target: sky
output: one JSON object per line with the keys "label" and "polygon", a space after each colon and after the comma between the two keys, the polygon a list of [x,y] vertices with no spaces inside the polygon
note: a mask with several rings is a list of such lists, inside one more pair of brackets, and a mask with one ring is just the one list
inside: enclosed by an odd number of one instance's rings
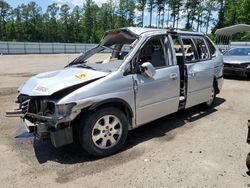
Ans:
{"label": "sky", "polygon": [[[81,7],[85,1],[86,0],[33,0],[34,1],[42,8],[43,12],[45,12],[47,8],[47,6],[53,3],[56,3],[60,5],[65,4],[69,5],[72,8],[77,5],[78,5]],[[28,4],[31,0],[4,0],[6,1],[14,8],[23,3],[26,4]],[[145,10],[145,11],[144,25],[149,25],[149,15],[148,11]],[[179,28],[184,28],[185,24],[185,20],[182,19],[179,24]],[[99,6],[103,3],[107,1],[108,0],[94,0]],[[153,22],[152,24],[155,25],[156,15],[156,13],[154,13],[152,18]],[[165,20],[167,19],[167,15],[165,15]],[[205,29],[204,27],[204,31],[205,33]]]}

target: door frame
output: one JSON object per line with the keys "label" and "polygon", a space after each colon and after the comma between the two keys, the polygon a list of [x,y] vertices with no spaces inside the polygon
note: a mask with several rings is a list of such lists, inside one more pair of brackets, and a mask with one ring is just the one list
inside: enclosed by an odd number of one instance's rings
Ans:
{"label": "door frame", "polygon": [[[155,118],[153,118],[149,121],[142,123],[138,123],[138,107],[137,102],[138,104],[137,97],[138,85],[139,87],[138,81],[136,77],[136,74],[142,74],[139,72],[139,64],[138,62],[139,54],[141,50],[150,39],[157,38],[162,38],[161,43],[162,41],[162,46],[164,49],[164,58],[166,65],[164,66],[159,67],[155,68],[157,72],[163,69],[170,69],[174,69],[174,67],[178,67],[177,79],[179,80],[180,78],[179,72],[179,67],[176,62],[173,51],[173,46],[171,35],[170,37],[168,33],[165,34],[149,36],[148,36],[140,46],[137,51],[135,57],[132,61],[133,82],[134,82],[134,92],[135,98],[134,96],[135,103],[134,101],[135,106],[136,118],[136,126],[139,126],[159,118],[162,117],[162,116]],[[178,98],[178,100],[176,100],[176,110],[172,110],[174,111],[172,113],[178,111],[179,98],[179,88],[180,88],[179,83],[178,85],[178,92],[176,96],[172,98],[172,99],[177,98]],[[150,106],[154,105],[158,103],[166,103],[166,101],[170,100],[171,98],[168,99],[168,100],[164,100],[149,104],[145,106]],[[164,116],[170,114],[170,113],[166,113]],[[166,42],[169,42],[168,47]],[[170,50],[166,49],[170,47]]]}
{"label": "door frame", "polygon": [[[201,103],[194,104],[194,105],[188,104],[188,106],[187,107],[188,99],[188,94],[193,92],[190,92],[189,91],[189,75],[187,65],[189,64],[204,63],[208,61],[212,61],[212,55],[211,55],[206,41],[204,37],[199,35],[183,35],[179,34],[180,40],[182,47],[183,56],[184,62],[183,60],[186,74],[185,79],[186,86],[185,95],[186,100],[185,101],[185,108],[188,108],[195,105],[200,104]],[[190,39],[192,42],[193,43],[195,52],[198,58],[197,60],[191,62],[187,62],[185,56],[185,52],[183,47],[184,45],[182,39],[186,39],[184,38]],[[200,59],[200,56],[199,58],[197,47],[194,41],[194,39],[199,39],[203,40],[204,43],[206,47],[209,58],[205,59]],[[203,89],[195,91],[194,92],[196,92],[203,91],[201,90]],[[213,84],[214,83],[211,83],[211,87]],[[208,89],[210,88],[206,88],[204,89]],[[208,95],[210,94],[209,92]]]}

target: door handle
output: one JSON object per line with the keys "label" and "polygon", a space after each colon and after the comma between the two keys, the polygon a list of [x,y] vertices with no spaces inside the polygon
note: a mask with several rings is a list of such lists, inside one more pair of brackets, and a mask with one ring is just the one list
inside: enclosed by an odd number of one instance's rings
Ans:
{"label": "door handle", "polygon": [[170,76],[171,79],[175,80],[176,79],[178,75],[176,73],[172,73]]}

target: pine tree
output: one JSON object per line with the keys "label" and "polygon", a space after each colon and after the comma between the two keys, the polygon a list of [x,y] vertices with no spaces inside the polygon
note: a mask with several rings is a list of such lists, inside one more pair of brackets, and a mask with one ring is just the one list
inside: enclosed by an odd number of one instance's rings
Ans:
{"label": "pine tree", "polygon": [[136,24],[140,27],[143,27],[144,25],[144,12],[146,4],[146,0],[138,0],[137,5],[137,9],[140,13],[139,17],[137,19],[138,23]]}
{"label": "pine tree", "polygon": [[50,5],[49,5],[47,9],[47,15],[44,15],[45,17],[47,16],[48,18],[46,25],[47,25],[45,41],[46,40],[50,42],[59,42],[59,24],[57,20],[57,18],[59,10],[59,6],[55,3],[54,3]]}
{"label": "pine tree", "polygon": [[70,41],[71,31],[70,33],[69,22],[69,14],[70,16],[69,12],[70,8],[67,4],[65,4],[60,7],[60,14],[59,12],[60,18],[60,22],[61,26],[60,30],[60,34],[63,41],[64,42],[68,42]]}
{"label": "pine tree", "polygon": [[152,19],[153,11],[156,6],[155,0],[148,0],[147,7],[148,5],[148,11],[150,15],[149,26],[150,27],[152,27]]}
{"label": "pine tree", "polygon": [[0,0],[0,40],[4,40],[5,39],[7,34],[6,31],[5,25],[6,25],[8,19],[8,15],[10,14],[11,9],[10,5],[6,2],[2,0]]}

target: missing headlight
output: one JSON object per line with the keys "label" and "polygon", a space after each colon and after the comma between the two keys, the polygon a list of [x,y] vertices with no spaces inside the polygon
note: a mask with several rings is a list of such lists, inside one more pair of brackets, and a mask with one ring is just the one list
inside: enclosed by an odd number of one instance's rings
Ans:
{"label": "missing headlight", "polygon": [[77,103],[67,103],[69,104],[64,104],[56,105],[56,113],[61,115],[65,115],[70,114],[70,113],[72,109],[76,104]]}
{"label": "missing headlight", "polygon": [[54,114],[55,112],[55,106],[54,102],[48,101],[46,104],[46,109],[45,114]]}

